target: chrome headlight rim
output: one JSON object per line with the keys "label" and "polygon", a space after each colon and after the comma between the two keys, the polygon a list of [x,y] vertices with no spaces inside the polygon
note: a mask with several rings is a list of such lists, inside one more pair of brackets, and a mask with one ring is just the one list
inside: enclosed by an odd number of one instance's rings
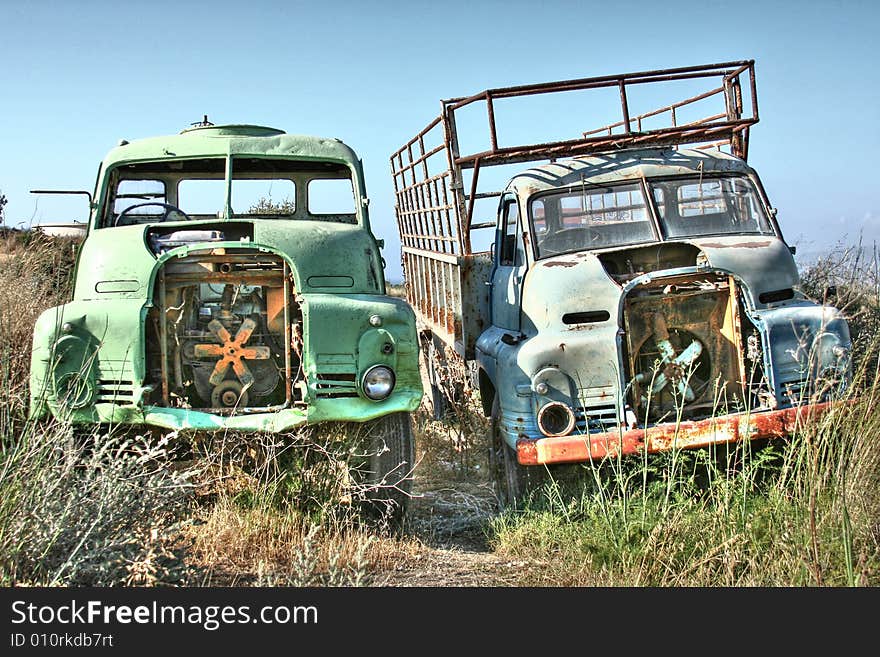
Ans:
{"label": "chrome headlight rim", "polygon": [[[396,384],[396,376],[393,369],[389,365],[377,364],[370,367],[366,370],[361,378],[361,392],[366,399],[376,402],[382,401],[391,396]],[[369,390],[377,383],[370,383],[370,377],[379,374],[381,374],[387,377],[387,391],[383,393],[382,392],[370,394]]]}
{"label": "chrome headlight rim", "polygon": [[[537,416],[537,425],[540,432],[547,437],[560,437],[568,435],[574,430],[576,422],[575,414],[569,405],[558,401],[552,401],[543,405],[539,410]],[[548,427],[544,425],[555,420],[560,422],[557,428]],[[551,416],[559,414],[555,419]],[[560,421],[564,418],[564,424]]]}

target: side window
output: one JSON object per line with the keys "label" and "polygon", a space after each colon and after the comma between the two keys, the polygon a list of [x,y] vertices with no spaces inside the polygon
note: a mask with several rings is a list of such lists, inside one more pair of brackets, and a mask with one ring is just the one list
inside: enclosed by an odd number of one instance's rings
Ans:
{"label": "side window", "polygon": [[516,265],[516,235],[519,216],[518,205],[515,199],[511,199],[504,202],[502,213],[502,235],[501,246],[499,256],[499,265],[504,266],[512,266]]}
{"label": "side window", "polygon": [[532,212],[532,216],[534,231],[538,234],[546,233],[547,229],[547,214],[544,201],[543,199],[537,199],[531,204]]}

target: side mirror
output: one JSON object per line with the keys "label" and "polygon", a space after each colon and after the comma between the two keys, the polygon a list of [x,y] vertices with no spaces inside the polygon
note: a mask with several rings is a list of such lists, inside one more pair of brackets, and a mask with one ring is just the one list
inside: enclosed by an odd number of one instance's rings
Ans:
{"label": "side mirror", "polygon": [[832,285],[826,287],[823,293],[823,304],[837,299],[837,289],[836,285]]}
{"label": "side mirror", "polygon": [[790,252],[792,255],[796,255],[797,249],[797,247],[793,245],[790,245],[788,248]]}

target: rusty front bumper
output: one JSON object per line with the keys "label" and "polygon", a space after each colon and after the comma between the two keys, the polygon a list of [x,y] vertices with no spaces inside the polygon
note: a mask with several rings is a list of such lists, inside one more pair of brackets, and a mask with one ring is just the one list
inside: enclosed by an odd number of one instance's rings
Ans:
{"label": "rusty front bumper", "polygon": [[532,439],[517,440],[517,458],[521,465],[533,465],[582,462],[620,454],[651,453],[677,449],[695,448],[738,441],[781,437],[791,435],[796,427],[825,414],[835,403],[828,402],[771,411],[727,415],[702,420],[662,424],[644,429]]}

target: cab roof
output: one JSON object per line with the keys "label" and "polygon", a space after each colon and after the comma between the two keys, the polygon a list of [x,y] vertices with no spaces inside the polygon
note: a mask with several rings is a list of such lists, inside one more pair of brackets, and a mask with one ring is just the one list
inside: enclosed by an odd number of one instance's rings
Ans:
{"label": "cab roof", "polygon": [[289,134],[271,127],[245,124],[200,126],[189,128],[176,135],[153,137],[129,141],[123,140],[107,154],[103,162],[104,168],[135,161],[211,157],[223,157],[227,155],[260,156],[306,160],[331,161],[344,163],[356,169],[360,160],[351,148],[338,139]]}
{"label": "cab roof", "polygon": [[507,187],[528,195],[578,184],[601,184],[661,176],[696,175],[711,173],[752,173],[752,169],[741,159],[718,150],[658,148],[654,149],[631,149],[566,159],[532,168],[514,176]]}

